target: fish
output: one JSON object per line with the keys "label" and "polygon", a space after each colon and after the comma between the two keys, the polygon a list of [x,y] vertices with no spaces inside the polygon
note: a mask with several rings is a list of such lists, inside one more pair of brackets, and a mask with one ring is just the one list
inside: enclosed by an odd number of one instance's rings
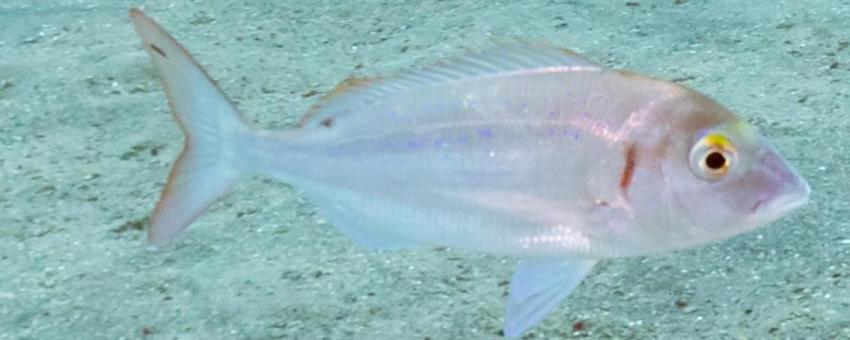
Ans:
{"label": "fish", "polygon": [[166,185],[152,214],[148,237],[150,244],[161,247],[172,243],[208,206],[227,193],[239,178],[263,177],[285,182],[299,189],[329,222],[356,243],[370,249],[401,249],[443,247],[518,258],[518,264],[510,282],[502,331],[507,338],[519,337],[546,317],[567,297],[600,260],[658,254],[721,241],[766,225],[805,205],[812,191],[806,181],[752,125],[707,96],[672,82],[601,66],[569,50],[541,43],[520,43],[495,46],[381,79],[352,79],[343,82],[306,113],[296,128],[277,132],[256,127],[234,105],[191,55],[152,19],[134,7],[128,14],[162,81],[170,110],[185,135],[183,150],[172,167]]}

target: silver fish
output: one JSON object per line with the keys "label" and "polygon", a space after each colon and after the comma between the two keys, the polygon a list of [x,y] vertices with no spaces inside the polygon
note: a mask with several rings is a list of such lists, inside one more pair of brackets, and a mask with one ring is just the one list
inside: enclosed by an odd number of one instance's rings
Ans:
{"label": "silver fish", "polygon": [[329,221],[357,243],[373,249],[393,249],[426,246],[443,246],[521,258],[511,284],[503,333],[515,338],[543,319],[566,297],[600,259],[664,252],[722,240],[767,224],[806,203],[811,188],[754,128],[711,99],[679,85],[597,65],[567,50],[530,44],[475,53],[388,79],[345,82],[306,115],[300,127],[292,131],[265,131],[250,124],[183,47],[137,8],[129,15],[164,84],[170,108],[186,136],[184,149],[172,168],[168,183],[153,213],[149,241],[157,245],[169,243],[240,177],[264,175],[299,187]]}

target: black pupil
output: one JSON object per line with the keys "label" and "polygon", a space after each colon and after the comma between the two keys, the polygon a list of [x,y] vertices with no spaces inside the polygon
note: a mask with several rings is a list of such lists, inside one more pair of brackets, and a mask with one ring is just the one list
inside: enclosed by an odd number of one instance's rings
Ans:
{"label": "black pupil", "polygon": [[707,156],[705,161],[708,168],[715,170],[721,169],[725,166],[726,162],[726,158],[722,153],[716,152],[712,152]]}

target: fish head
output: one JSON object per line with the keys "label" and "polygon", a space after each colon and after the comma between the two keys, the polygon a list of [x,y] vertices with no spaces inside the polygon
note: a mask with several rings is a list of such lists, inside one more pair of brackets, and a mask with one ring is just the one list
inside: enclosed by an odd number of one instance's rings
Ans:
{"label": "fish head", "polygon": [[689,124],[680,124],[670,136],[665,154],[662,161],[662,201],[664,205],[665,232],[675,238],[676,248],[703,244],[728,238],[768,224],[805,204],[810,196],[810,187],[804,179],[754,127],[712,102],[707,111],[705,106],[691,106],[685,115],[704,115],[701,119],[691,119]]}

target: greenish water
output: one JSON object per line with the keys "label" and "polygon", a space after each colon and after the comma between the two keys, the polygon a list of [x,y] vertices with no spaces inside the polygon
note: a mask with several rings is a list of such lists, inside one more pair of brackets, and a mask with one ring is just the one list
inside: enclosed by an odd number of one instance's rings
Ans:
{"label": "greenish water", "polygon": [[846,201],[850,186],[850,34],[848,1],[598,1],[531,1],[527,2],[465,1],[260,1],[199,3],[188,1],[4,1],[0,3],[0,321],[0,339],[485,339],[500,338],[506,289],[515,260],[446,249],[372,252],[358,247],[341,235],[294,188],[260,179],[240,183],[233,194],[213,206],[173,248],[157,252],[145,248],[143,230],[183,139],[168,112],[160,84],[127,19],[126,9],[141,5],[189,49],[245,113],[266,128],[290,128],[316,99],[347,77],[385,75],[504,39],[543,40],[574,49],[595,62],[675,81],[708,94],[758,127],[808,180],[814,191],[809,205],[772,225],[721,243],[659,256],[602,261],[559,309],[525,336],[529,339],[573,338],[672,339],[850,338],[850,204]]}

